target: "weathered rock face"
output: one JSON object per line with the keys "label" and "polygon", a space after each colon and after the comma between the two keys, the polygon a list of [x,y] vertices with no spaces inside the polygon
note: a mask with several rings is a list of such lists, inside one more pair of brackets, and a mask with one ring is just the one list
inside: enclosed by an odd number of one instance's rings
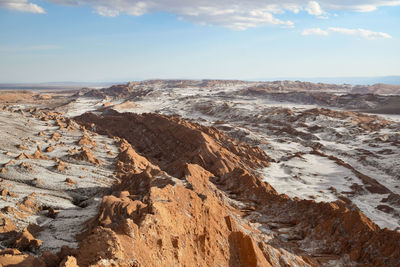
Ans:
{"label": "weathered rock face", "polygon": [[[64,148],[65,160],[73,159],[86,162],[85,166],[100,169],[106,161],[101,162],[106,153],[100,153],[98,158],[94,157],[94,151],[103,148],[102,142],[96,143],[87,129],[112,136],[120,151],[115,159],[115,175],[120,180],[103,192],[102,200],[96,213],[86,224],[85,231],[78,235],[79,249],[64,247],[56,254],[45,252],[37,258],[19,251],[34,253],[43,245],[37,235],[42,229],[31,225],[18,234],[15,226],[0,213],[3,233],[13,233],[15,237],[9,249],[0,252],[0,264],[26,266],[245,266],[396,266],[400,264],[400,233],[386,229],[382,230],[350,202],[338,201],[329,203],[295,199],[279,194],[257,174],[257,169],[270,165],[273,160],[263,150],[235,140],[216,128],[203,126],[177,117],[152,114],[109,113],[103,116],[88,113],[75,118],[82,130],[72,144],[82,146],[79,152],[76,147]],[[42,211],[38,200],[41,194],[32,194],[21,201],[18,207],[24,211],[36,214]],[[345,116],[372,129],[383,127],[386,122],[374,120],[349,112]],[[44,114],[42,118],[56,120],[58,127],[66,129],[68,124],[76,126],[74,121],[64,119],[58,114]],[[73,160],[68,165],[55,157],[48,168],[64,172],[73,167]],[[39,147],[33,155],[23,152],[18,160],[30,160],[45,161],[43,152]],[[307,110],[303,115],[309,117],[320,114],[331,117],[338,117],[344,114],[326,110]],[[82,177],[68,178],[59,181],[69,188],[79,185]],[[55,150],[66,135],[65,131],[53,138]],[[299,134],[297,130],[290,127],[283,127],[282,134]],[[48,217],[62,218],[63,214],[48,209]],[[387,196],[387,202],[397,201],[397,194]],[[283,109],[275,111],[293,116],[290,110]],[[10,191],[2,191],[3,197],[11,197]],[[316,146],[314,153],[320,152]],[[294,157],[302,158],[300,153]],[[307,139],[309,134],[301,137]],[[296,120],[302,119],[300,114]]]}
{"label": "weathered rock face", "polygon": [[215,128],[205,127],[195,123],[191,123],[177,117],[170,117],[154,114],[144,114],[140,115],[130,114],[125,114],[122,116],[118,114],[105,116],[105,117],[89,113],[76,118],[77,121],[84,124],[89,128],[93,122],[98,132],[124,138],[141,154],[148,158],[150,162],[160,166],[164,170],[176,177],[180,178],[183,174],[181,166],[187,163],[193,163],[198,164],[215,175],[220,176],[233,171],[239,166],[245,169],[252,169],[267,166],[270,159],[260,148],[252,147],[244,143],[240,143],[224,134]]}
{"label": "weathered rock face", "polygon": [[[195,164],[186,164],[183,169],[184,175],[181,180],[175,179],[157,168],[148,167],[139,173],[135,170],[131,173],[124,176],[121,183],[115,187],[114,194],[103,198],[103,202],[98,216],[89,223],[89,229],[84,238],[76,257],[80,266],[103,266],[104,262],[112,261],[121,267],[130,262],[140,266],[204,266],[208,265],[225,266],[271,266],[258,244],[258,232],[250,228],[240,220],[240,211],[233,208],[219,190],[209,181],[214,175]],[[264,245],[264,249],[285,259],[284,253],[268,245]],[[298,264],[306,265],[301,257],[290,255]],[[122,163],[133,166],[132,162],[127,161]],[[151,167],[151,162],[146,165]]]}
{"label": "weathered rock face", "polygon": [[[293,266],[322,265],[340,261],[344,264],[356,263],[365,266],[393,266],[400,263],[400,254],[396,248],[400,245],[400,234],[386,229],[382,230],[356,208],[341,201],[330,203],[318,203],[307,200],[291,199],[284,195],[278,195],[274,189],[252,172],[255,168],[268,165],[269,157],[259,150],[232,140],[219,131],[173,117],[149,114],[140,115],[126,114],[115,114],[102,117],[86,113],[76,120],[88,126],[94,123],[97,131],[126,138],[143,156],[134,151],[126,141],[122,141],[119,166],[121,183],[115,186],[113,195],[104,197],[99,214],[89,224],[89,230],[83,235],[80,250],[75,256],[82,266],[93,264],[99,266],[102,259],[112,260],[122,265],[130,261],[138,265],[177,266],[215,265],[229,266]],[[154,145],[144,147],[140,141]],[[203,160],[194,157],[194,150]],[[99,246],[93,246],[96,239]],[[235,144],[236,150],[229,146]],[[179,145],[174,145],[178,139]]]}

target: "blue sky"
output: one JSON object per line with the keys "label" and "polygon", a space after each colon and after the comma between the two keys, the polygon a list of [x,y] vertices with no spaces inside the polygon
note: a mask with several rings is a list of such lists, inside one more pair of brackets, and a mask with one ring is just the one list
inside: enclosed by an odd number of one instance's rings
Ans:
{"label": "blue sky", "polygon": [[0,0],[0,82],[32,82],[77,81],[103,82],[158,78],[261,79],[287,77],[323,77],[400,75],[400,1],[344,0],[303,1],[299,0],[251,0],[243,1],[231,0],[215,1],[171,0],[156,0],[140,2],[135,0],[108,1],[104,0],[59,0],[39,1],[17,0]]}

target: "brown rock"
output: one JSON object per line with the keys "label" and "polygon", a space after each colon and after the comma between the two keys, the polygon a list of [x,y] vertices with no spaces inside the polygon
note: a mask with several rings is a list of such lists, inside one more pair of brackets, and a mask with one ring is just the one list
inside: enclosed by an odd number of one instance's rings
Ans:
{"label": "brown rock", "polygon": [[38,146],[36,151],[30,156],[30,158],[35,159],[50,160],[50,158],[43,154],[40,147]]}
{"label": "brown rock", "polygon": [[51,145],[47,147],[45,151],[46,152],[48,153],[54,151],[54,147]]}
{"label": "brown rock", "polygon": [[386,213],[392,213],[394,210],[394,208],[387,205],[379,205],[378,204],[377,209],[382,211]]}
{"label": "brown rock", "polygon": [[42,260],[29,255],[24,254],[19,251],[20,250],[14,249],[6,249],[0,251],[0,266],[5,266],[26,267],[46,267],[46,265]]}
{"label": "brown rock", "polygon": [[7,167],[7,166],[15,164],[15,159],[14,161],[13,159],[9,161],[2,166],[6,167]]}
{"label": "brown rock", "polygon": [[4,188],[5,189],[0,189],[0,195],[4,197],[8,196],[9,194],[8,190]]}
{"label": "brown rock", "polygon": [[48,251],[45,251],[41,254],[43,255],[39,258],[46,264],[47,267],[54,266],[58,266],[60,261],[60,260],[57,255],[55,255],[52,253]]}
{"label": "brown rock", "polygon": [[252,266],[256,267],[260,266],[266,266],[264,267],[272,266],[266,259],[262,252],[251,237],[246,235],[242,232],[232,232],[229,239],[231,243],[231,245],[234,249],[234,253],[231,257],[231,264],[238,266]]}
{"label": "brown rock", "polygon": [[[109,115],[104,117],[87,113],[75,119],[90,128],[93,122],[99,132],[105,134],[113,134],[119,137],[124,138],[153,163],[155,163],[172,175],[176,177],[182,177],[182,162],[193,163],[198,164],[218,176],[225,172],[234,170],[236,163],[251,167],[249,168],[268,166],[270,159],[261,149],[252,147],[230,138],[217,129],[205,127],[194,123],[188,122],[176,117],[171,117],[155,114],[145,114],[139,115],[126,113],[122,115]],[[163,138],[160,138],[160,133],[163,133]]]}
{"label": "brown rock", "polygon": [[54,208],[49,208],[48,211],[47,216],[51,218],[55,219],[58,213],[58,212],[53,209]]}
{"label": "brown rock", "polygon": [[[17,228],[10,219],[7,218],[3,215],[4,214],[0,212],[0,233],[3,234],[9,233],[17,230]],[[2,210],[3,211],[4,207]]]}
{"label": "brown rock", "polygon": [[26,250],[33,251],[40,247],[42,243],[42,241],[35,238],[34,235],[41,231],[40,227],[36,225],[29,225],[29,226],[25,228],[13,242],[13,243],[15,247],[16,248],[20,250]]}
{"label": "brown rock", "polygon": [[21,150],[27,150],[29,149],[21,144],[20,144],[16,146],[18,147],[17,148]]}
{"label": "brown rock", "polygon": [[[174,117],[150,114],[137,115],[131,114],[119,114],[103,116],[84,114],[76,120],[101,133],[125,138],[131,147],[120,142],[121,149],[116,169],[121,182],[115,189],[120,193],[104,197],[98,216],[90,224],[89,229],[110,228],[116,235],[113,247],[125,256],[117,259],[120,263],[129,258],[143,265],[152,265],[160,254],[159,260],[170,265],[204,266],[208,265],[255,266],[304,265],[308,264],[317,266],[350,254],[352,259],[358,263],[381,266],[384,260],[386,267],[400,262],[400,254],[394,249],[399,242],[398,234],[390,230],[391,238],[360,212],[349,208],[351,202],[321,203],[305,200],[291,199],[285,195],[280,195],[251,170],[265,166],[272,160],[261,151],[231,139],[214,128],[209,128]],[[231,215],[252,216],[253,211],[283,222],[273,229],[293,229],[276,245],[262,241],[262,235],[249,225]],[[320,244],[315,253],[328,255],[315,261],[311,255],[295,256],[287,251],[295,252],[304,245],[304,238]],[[217,192],[223,192],[247,205],[240,209],[224,200],[223,194]],[[171,175],[183,179],[187,183],[184,187],[166,177],[157,167]],[[374,181],[358,173],[365,181],[375,186]],[[95,257],[78,255],[78,260],[92,258],[95,263]],[[370,256],[370,250],[377,251],[380,257]],[[150,256],[147,251],[154,251],[155,247],[159,254]],[[89,245],[81,247],[81,251],[89,250]],[[338,164],[347,164],[338,160]],[[225,246],[218,246],[225,241]],[[384,255],[391,255],[389,260]],[[158,234],[151,235],[152,230]],[[255,215],[252,219],[257,222]]]}
{"label": "brown rock", "polygon": [[85,133],[77,143],[80,146],[92,146],[90,147],[95,148],[97,145],[97,143],[86,134]]}
{"label": "brown rock", "polygon": [[22,163],[18,165],[19,168],[25,171],[32,172],[30,173],[34,172],[33,168],[30,164],[26,162],[22,162]]}
{"label": "brown rock", "polygon": [[0,196],[7,197],[7,196],[14,197],[18,197],[18,195],[14,193],[9,191],[8,189],[4,188],[2,189],[0,189]]}
{"label": "brown rock", "polygon": [[77,261],[75,257],[73,256],[69,256],[63,260],[60,264],[59,267],[79,267],[77,263]]}
{"label": "brown rock", "polygon": [[36,199],[37,195],[36,193],[32,193],[24,198],[22,201],[23,202],[18,203],[18,207],[23,211],[30,213],[36,213],[40,210],[40,206],[36,204]]}
{"label": "brown rock", "polygon": [[94,156],[89,148],[85,147],[82,147],[79,154],[74,156],[75,159],[89,162],[96,165],[101,165],[101,161],[95,157]]}
{"label": "brown rock", "polygon": [[18,156],[16,158],[17,160],[28,159],[32,157],[28,154],[24,152],[25,153],[22,153]]}
{"label": "brown rock", "polygon": [[60,160],[58,160],[56,166],[55,164],[55,168],[59,171],[61,171],[61,172],[66,170],[68,168],[68,164]]}
{"label": "brown rock", "polygon": [[60,140],[61,136],[61,134],[57,132],[54,132],[52,136],[51,135],[51,140],[58,142]]}
{"label": "brown rock", "polygon": [[65,183],[72,185],[72,184],[76,184],[76,181],[75,181],[70,178],[66,178]]}

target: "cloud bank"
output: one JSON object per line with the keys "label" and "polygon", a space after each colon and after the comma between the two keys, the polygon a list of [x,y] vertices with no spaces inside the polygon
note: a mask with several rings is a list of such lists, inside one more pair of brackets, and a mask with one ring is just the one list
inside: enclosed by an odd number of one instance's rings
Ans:
{"label": "cloud bank", "polygon": [[343,34],[348,35],[352,35],[360,37],[371,40],[382,38],[392,39],[392,36],[386,33],[380,32],[376,32],[369,30],[363,29],[357,28],[359,29],[339,28],[335,27],[331,27],[326,30],[325,30],[318,28],[312,28],[303,30],[302,35],[318,35],[325,36],[332,32],[335,33]]}
{"label": "cloud bank", "polygon": [[46,13],[44,9],[41,7],[35,4],[27,2],[29,1],[27,0],[0,0],[0,7],[15,11],[26,12],[42,14]]}
{"label": "cloud bank", "polygon": [[[174,14],[180,18],[189,21],[200,24],[209,25],[217,25],[236,30],[243,30],[254,27],[265,25],[276,25],[286,27],[292,27],[294,22],[278,18],[285,13],[295,13],[304,12],[319,18],[326,18],[330,11],[347,10],[361,12],[368,12],[373,11],[382,6],[395,6],[400,5],[400,0],[321,0],[317,1],[303,0],[247,0],[245,1],[233,0],[143,0],[48,0],[46,1],[59,5],[72,5],[91,6],[95,12],[102,16],[114,17],[123,14],[138,16],[151,13],[160,12],[165,12]],[[20,11],[36,13],[45,13],[43,8],[27,0],[0,0],[0,7]]]}

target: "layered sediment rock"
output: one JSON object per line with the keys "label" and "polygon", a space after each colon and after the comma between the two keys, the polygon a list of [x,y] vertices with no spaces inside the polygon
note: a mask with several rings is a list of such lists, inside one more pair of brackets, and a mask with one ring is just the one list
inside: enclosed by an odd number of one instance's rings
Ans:
{"label": "layered sediment rock", "polygon": [[[64,149],[68,155],[62,159],[89,162],[84,168],[100,168],[106,153],[99,153],[100,157],[94,157],[93,150],[104,146],[95,142],[90,131],[95,131],[113,138],[120,150],[115,160],[115,175],[119,180],[109,188],[105,189],[97,212],[85,225],[85,230],[77,236],[79,249],[64,247],[56,254],[45,252],[35,258],[25,253],[36,253],[43,242],[36,236],[41,229],[31,226],[18,233],[16,226],[0,213],[0,219],[3,223],[1,231],[15,234],[11,248],[0,252],[0,265],[18,264],[22,266],[256,266],[344,266],[348,265],[369,266],[396,266],[400,264],[400,236],[398,232],[380,228],[350,202],[338,201],[330,203],[296,199],[279,193],[258,174],[258,169],[267,167],[275,161],[261,149],[239,141],[212,127],[207,127],[178,117],[153,114],[138,115],[108,111],[107,115],[85,114],[74,119],[84,127],[72,142],[73,146]],[[26,213],[37,214],[45,210],[40,204],[40,194],[32,194],[20,200],[18,207]],[[387,126],[385,121],[366,118],[354,113],[349,113],[345,116],[370,131]],[[291,121],[279,123],[281,135],[298,135],[305,140],[315,141],[317,138],[288,126]],[[307,111],[293,119],[301,121],[301,116],[313,117],[319,115],[338,117],[344,114],[326,110],[313,109]],[[17,160],[36,160],[42,163],[50,158],[38,148],[34,154],[23,152]],[[58,128],[66,129],[67,121],[59,114],[42,114],[37,117],[53,121]],[[73,167],[73,161],[67,163],[55,157],[49,168],[64,172]],[[57,153],[57,143],[66,138],[65,132],[50,132],[42,133],[53,137],[52,142]],[[83,183],[81,179],[69,178],[59,181],[69,189]],[[46,216],[53,219],[63,215],[48,207]],[[87,203],[78,197],[74,203],[83,209]],[[395,193],[387,197],[387,203],[397,201]],[[119,87],[122,94],[133,90]],[[283,109],[275,112],[285,114],[292,111]],[[316,146],[312,153],[322,153]],[[74,121],[68,120],[69,124],[77,128]],[[303,155],[299,153],[293,156],[301,159]],[[1,212],[12,212],[11,207]],[[76,150],[75,144],[81,146],[81,150]],[[45,153],[54,153],[52,148]],[[380,190],[388,189],[381,185]]]}
{"label": "layered sediment rock", "polygon": [[[356,263],[365,266],[391,266],[400,263],[400,254],[396,248],[400,245],[400,234],[386,229],[382,230],[355,207],[340,201],[332,203],[318,203],[307,200],[291,199],[284,195],[278,195],[274,189],[252,172],[255,168],[268,165],[270,158],[260,150],[235,142],[236,151],[229,146],[231,139],[219,131],[182,120],[178,118],[151,114],[138,115],[128,114],[118,114],[103,116],[84,114],[76,120],[89,126],[94,123],[98,131],[125,138],[143,155],[151,161],[147,163],[143,157],[126,157],[127,143],[120,156],[127,161],[118,163],[124,171],[121,175],[122,182],[116,187],[113,195],[104,197],[99,214],[89,225],[89,231],[85,234],[87,242],[82,242],[80,252],[75,255],[83,266],[99,262],[100,257],[123,263],[132,259],[139,264],[152,265],[209,265],[215,264],[235,266],[302,265],[325,265],[336,261],[346,264]],[[85,253],[94,240],[101,240],[97,252]],[[125,164],[135,167],[132,172],[125,168]],[[147,252],[156,248],[156,252],[151,257]],[[152,148],[142,145],[152,141]],[[136,166],[135,161],[140,162],[141,169]],[[200,156],[194,158],[193,150]],[[125,125],[119,129],[116,125]],[[108,254],[103,251],[113,252]]]}

